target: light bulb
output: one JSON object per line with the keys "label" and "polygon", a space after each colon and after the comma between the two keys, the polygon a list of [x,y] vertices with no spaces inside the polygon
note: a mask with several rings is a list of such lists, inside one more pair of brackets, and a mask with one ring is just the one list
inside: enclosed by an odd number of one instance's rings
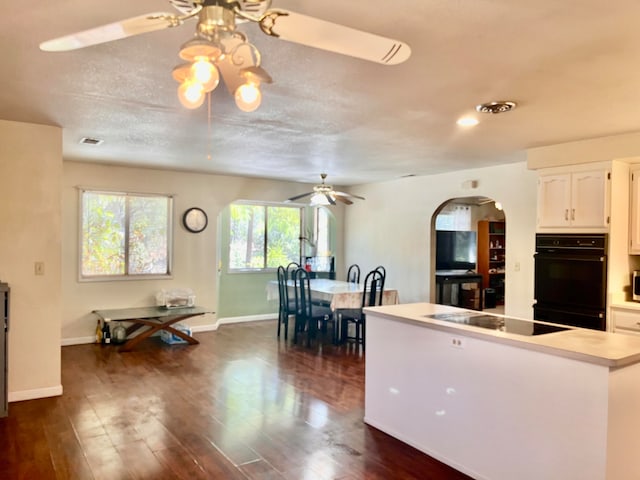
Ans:
{"label": "light bulb", "polygon": [[199,107],[203,104],[205,97],[205,93],[201,84],[193,81],[185,80],[178,88],[178,97],[182,105],[186,108],[191,109],[195,109]]}
{"label": "light bulb", "polygon": [[247,112],[255,111],[261,105],[261,93],[258,87],[255,83],[245,83],[237,88],[235,92],[235,99],[237,107],[241,110]]}
{"label": "light bulb", "polygon": [[210,92],[216,88],[219,82],[219,73],[216,67],[211,63],[207,57],[197,57],[195,62],[191,65],[190,72],[193,80],[201,84],[205,92]]}

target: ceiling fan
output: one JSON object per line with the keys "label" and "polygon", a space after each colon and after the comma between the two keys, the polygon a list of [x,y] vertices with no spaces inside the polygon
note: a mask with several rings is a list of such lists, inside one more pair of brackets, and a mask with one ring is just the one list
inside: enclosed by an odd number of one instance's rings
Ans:
{"label": "ceiling fan", "polygon": [[336,205],[336,200],[351,206],[353,203],[351,199],[356,199],[365,200],[365,198],[360,196],[343,192],[335,191],[332,185],[326,184],[325,181],[327,174],[323,172],[321,175],[322,183],[313,187],[313,191],[298,195],[287,199],[286,202],[292,202],[307,196],[311,196],[311,205]]}
{"label": "ceiling fan", "polygon": [[[188,108],[197,108],[202,104],[205,94],[217,86],[220,73],[230,93],[235,96],[238,107],[248,112],[258,108],[251,96],[259,96],[258,86],[262,83],[271,83],[271,78],[260,66],[260,54],[256,47],[248,42],[246,35],[236,30],[236,22],[256,22],[265,34],[295,43],[386,65],[398,64],[408,59],[411,53],[409,46],[402,42],[282,9],[270,9],[271,0],[168,0],[180,14],[161,12],[149,13],[46,41],[40,44],[40,50],[54,52],[74,50],[168,28],[176,27],[193,18],[197,18],[195,37],[181,47],[180,57],[190,63],[180,65],[174,69],[173,76],[180,84],[178,95],[183,105]],[[249,100],[243,100],[245,108],[237,102],[243,85],[249,85]]]}

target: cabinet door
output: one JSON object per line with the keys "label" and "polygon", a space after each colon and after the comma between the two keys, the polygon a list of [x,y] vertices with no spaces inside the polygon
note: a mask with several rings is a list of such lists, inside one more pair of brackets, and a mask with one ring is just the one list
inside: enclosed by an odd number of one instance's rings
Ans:
{"label": "cabinet door", "polygon": [[538,183],[538,227],[565,227],[570,225],[571,182],[571,174],[559,174],[557,175],[540,175]]}
{"label": "cabinet door", "polygon": [[608,190],[608,172],[604,170],[599,171],[579,172],[572,174],[571,200],[571,211],[570,215],[571,225],[575,227],[606,227],[608,224],[607,200]]}
{"label": "cabinet door", "polygon": [[640,168],[631,170],[631,176],[630,223],[629,227],[630,243],[629,254],[640,254]]}

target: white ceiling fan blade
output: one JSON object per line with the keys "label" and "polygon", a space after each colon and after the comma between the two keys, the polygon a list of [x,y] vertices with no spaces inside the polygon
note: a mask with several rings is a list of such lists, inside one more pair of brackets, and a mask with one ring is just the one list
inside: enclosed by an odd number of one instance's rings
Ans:
{"label": "white ceiling fan blade", "polygon": [[351,194],[343,192],[336,191],[335,190],[334,195],[343,197],[360,199],[361,200],[365,200],[365,198],[364,197],[353,194]]}
{"label": "white ceiling fan blade", "polygon": [[411,51],[410,47],[403,42],[333,23],[285,10],[269,10],[260,18],[260,28],[267,34],[289,41],[320,49],[329,51],[387,65],[392,65],[402,63],[410,57]]}
{"label": "white ceiling fan blade", "polygon": [[75,33],[40,43],[40,50],[53,52],[58,51],[68,51],[108,42],[132,36],[176,26],[180,25],[183,21],[178,17],[169,13],[157,12],[130,18],[84,31]]}

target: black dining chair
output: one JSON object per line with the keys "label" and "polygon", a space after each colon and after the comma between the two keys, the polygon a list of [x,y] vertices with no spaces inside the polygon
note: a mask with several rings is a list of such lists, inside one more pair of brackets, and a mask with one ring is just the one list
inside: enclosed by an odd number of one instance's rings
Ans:
{"label": "black dining chair", "polygon": [[286,341],[288,338],[288,325],[289,317],[296,314],[296,308],[295,299],[290,299],[287,281],[286,268],[280,265],[277,270],[277,274],[279,293],[279,310],[277,334],[278,338],[280,337],[281,329],[281,325],[284,325],[284,337]]}
{"label": "black dining chair", "polygon": [[[340,326],[342,342],[353,342],[357,345],[362,345],[363,353],[365,350],[366,316],[363,311],[364,307],[382,305],[384,277],[380,271],[376,269],[368,273],[364,280],[361,307],[357,309],[347,309],[341,310],[341,324]],[[354,335],[349,335],[349,328],[352,324],[355,330]]]}
{"label": "black dining chair", "polygon": [[337,330],[333,313],[329,307],[315,304],[312,300],[309,280],[310,280],[309,272],[302,268],[293,271],[293,277],[295,288],[296,318],[294,332],[294,343],[297,343],[299,333],[306,332],[307,340],[307,346],[311,346],[311,341],[317,337],[319,322],[323,331],[326,331],[328,324],[332,322],[333,332],[333,343],[337,342]]}
{"label": "black dining chair", "polygon": [[382,285],[381,289],[384,290],[384,286],[386,281],[386,270],[384,266],[380,265],[376,267],[375,270],[379,271],[382,275]]}
{"label": "black dining chair", "polygon": [[291,262],[287,265],[286,270],[286,280],[293,280],[293,274],[299,267],[300,269],[300,264],[296,262]]}
{"label": "black dining chair", "polygon": [[346,281],[352,283],[360,283],[360,268],[357,264],[353,264],[349,266],[347,273]]}

